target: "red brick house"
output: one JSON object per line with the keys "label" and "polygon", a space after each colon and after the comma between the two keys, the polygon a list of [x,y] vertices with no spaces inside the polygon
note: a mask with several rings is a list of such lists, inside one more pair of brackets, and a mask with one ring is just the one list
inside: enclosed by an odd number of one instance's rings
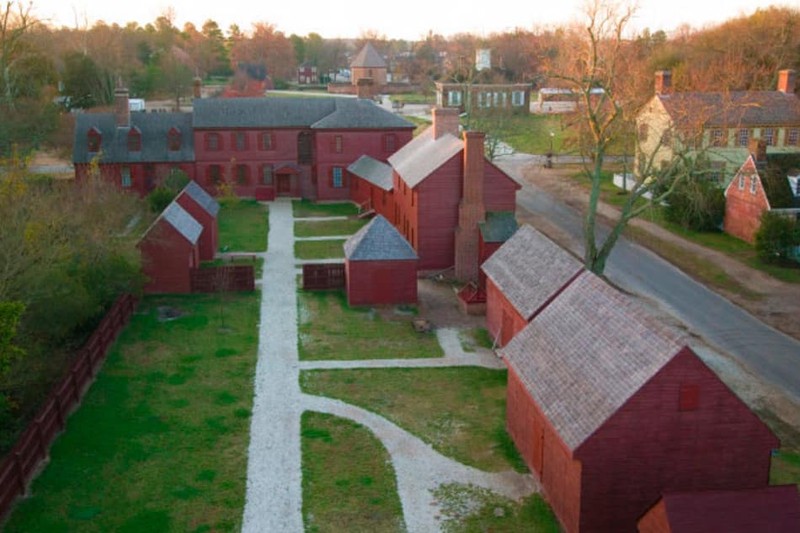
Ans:
{"label": "red brick house", "polygon": [[766,211],[773,211],[796,217],[800,214],[800,191],[797,187],[797,178],[800,174],[800,154],[767,154],[764,142],[752,146],[752,152],[725,190],[725,205],[724,232],[751,243],[755,243],[755,235],[760,227],[762,214]]}
{"label": "red brick house", "polygon": [[182,207],[197,221],[202,225],[202,231],[198,241],[200,261],[206,261],[213,260],[218,248],[218,215],[220,207],[218,202],[212,197],[194,181],[190,181],[187,185],[177,196],[175,201]]}
{"label": "red brick house", "polygon": [[465,132],[462,139],[459,135],[459,118],[456,110],[436,108],[433,112],[433,125],[404,146],[388,159],[393,169],[394,213],[390,218],[418,253],[420,260],[419,267],[420,271],[434,271],[454,268],[456,278],[465,281],[477,281],[479,262],[479,224],[485,222],[486,212],[514,212],[516,207],[516,192],[521,186],[484,156],[484,134],[477,132]]}
{"label": "red brick house", "polygon": [[583,272],[583,264],[575,257],[529,225],[523,225],[490,257],[481,265],[486,277],[486,311],[487,329],[498,346],[504,346],[532,320],[538,313]]}
{"label": "red brick house", "polygon": [[173,201],[159,216],[147,230],[137,245],[141,253],[143,274],[148,278],[144,289],[146,293],[191,293],[191,270],[199,267],[200,259],[198,242],[203,229],[202,225],[177,203]]}
{"label": "red brick house", "polygon": [[782,485],[735,491],[715,491],[665,494],[638,522],[638,532],[643,533],[703,533],[714,532],[737,533],[767,532],[772,533],[795,533],[800,531],[800,496],[796,485]]}
{"label": "red brick house", "polygon": [[664,493],[712,490],[732,490],[758,488],[768,486],[771,452],[780,445],[774,434],[695,354],[681,337],[594,275],[585,271],[545,308],[500,352],[508,367],[507,418],[508,431],[531,470],[539,479],[548,500],[566,532],[588,531],[635,532],[638,520]]}
{"label": "red brick house", "polygon": [[392,224],[381,215],[377,215],[366,225],[348,239],[344,244],[347,298],[350,305],[382,305],[413,304],[417,302],[417,254]]}

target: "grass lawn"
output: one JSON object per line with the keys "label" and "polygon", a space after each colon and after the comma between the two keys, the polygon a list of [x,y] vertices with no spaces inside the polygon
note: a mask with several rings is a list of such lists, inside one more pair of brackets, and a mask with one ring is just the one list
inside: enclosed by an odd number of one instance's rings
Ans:
{"label": "grass lawn", "polygon": [[219,224],[219,246],[221,251],[261,252],[266,250],[267,246],[268,226],[268,209],[254,200],[223,200],[218,218]]}
{"label": "grass lawn", "polygon": [[394,474],[389,455],[381,443],[369,430],[352,421],[321,413],[306,412],[302,415],[301,428],[303,504],[303,518],[306,532],[376,531],[385,532],[404,531],[403,517]]}
{"label": "grass lawn", "polygon": [[369,219],[349,219],[340,220],[314,221],[295,221],[294,228],[295,237],[316,237],[331,236],[352,235],[369,222]]}
{"label": "grass lawn", "polygon": [[333,259],[344,258],[344,250],[343,245],[346,239],[325,239],[327,240],[309,241],[296,241],[294,244],[294,252],[297,259],[313,260],[316,259]]}
{"label": "grass lawn", "polygon": [[350,217],[358,215],[358,207],[354,204],[349,202],[331,203],[315,203],[305,199],[303,200],[296,200],[292,202],[293,210],[293,215],[295,218],[318,217],[327,217],[340,216]]}
{"label": "grass lawn", "polygon": [[560,115],[544,115],[520,114],[505,117],[494,126],[498,131],[489,131],[511,146],[515,151],[524,153],[541,154],[547,153],[550,149],[551,133],[553,133],[552,140],[553,151],[557,154],[567,152],[564,143],[566,133]]}
{"label": "grass lawn", "polygon": [[396,314],[390,310],[380,313],[371,308],[349,307],[343,291],[298,291],[298,324],[299,338],[298,347],[300,360],[345,360],[399,358],[424,358],[443,357],[443,352],[434,333],[417,333],[412,327],[413,311]]}
{"label": "grass lawn", "polygon": [[474,328],[472,329],[464,330],[459,332],[459,339],[463,351],[468,352],[475,352],[477,347],[488,349],[493,349],[494,341],[486,328]]}
{"label": "grass lawn", "polygon": [[[222,308],[215,296],[145,297],[128,327],[124,330],[79,410],[69,419],[66,432],[53,444],[50,463],[31,487],[31,497],[20,502],[6,526],[5,532],[64,531],[99,532],[166,532],[239,531],[244,502],[249,424],[257,346],[258,294],[228,295]],[[158,321],[161,306],[179,310],[183,314],[174,320]]]}
{"label": "grass lawn", "polygon": [[469,367],[459,368],[412,368],[304,371],[301,375],[301,388],[306,393],[336,398],[380,414],[433,446],[437,451],[460,462],[488,471],[499,471],[513,469],[523,472],[527,470],[505,428],[506,371]]}

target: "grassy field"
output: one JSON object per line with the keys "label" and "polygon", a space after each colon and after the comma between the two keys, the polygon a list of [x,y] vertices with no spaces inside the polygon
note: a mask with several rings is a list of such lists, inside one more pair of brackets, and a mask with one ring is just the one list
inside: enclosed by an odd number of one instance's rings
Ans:
{"label": "grassy field", "polygon": [[311,260],[320,259],[333,259],[344,258],[344,250],[343,246],[345,239],[327,239],[316,241],[296,241],[294,244],[294,252],[297,259]]}
{"label": "grassy field", "polygon": [[384,447],[369,430],[352,421],[321,413],[305,412],[302,417],[301,432],[303,475],[303,517],[306,531],[316,533],[350,531],[361,531],[400,532],[404,530],[402,511],[390,458]]}
{"label": "grassy field", "polygon": [[[5,532],[64,531],[99,532],[166,532],[239,531],[244,500],[250,411],[257,344],[258,294],[229,296],[222,307],[214,296],[145,297],[129,326],[124,330],[79,410],[69,419],[67,429],[52,448],[50,463],[31,487],[31,497],[20,502],[6,526]],[[166,321],[159,320],[164,308],[181,312],[179,317]]]}
{"label": "grassy field", "polygon": [[293,210],[293,215],[295,218],[318,217],[329,217],[340,216],[350,217],[358,215],[358,207],[350,202],[330,203],[323,203],[317,204],[305,199],[303,200],[296,200],[292,202]]}
{"label": "grassy field", "polygon": [[527,470],[505,429],[506,371],[467,367],[463,368],[440,368],[332,370],[305,371],[301,375],[301,388],[307,393],[335,398],[376,412],[430,444],[439,452],[458,461],[488,471],[500,471],[512,468],[522,472]]}
{"label": "grassy field", "polygon": [[267,247],[268,225],[268,209],[254,200],[223,200],[218,218],[219,224],[219,246],[221,251],[263,252]]}
{"label": "grassy field", "polygon": [[310,221],[305,220],[294,222],[294,229],[295,237],[316,237],[331,236],[352,235],[369,222],[367,219],[356,219],[351,218],[342,220]]}
{"label": "grassy field", "polygon": [[391,310],[380,314],[371,308],[349,307],[343,291],[303,292],[298,293],[299,318],[298,329],[300,338],[298,344],[300,360],[305,360],[405,358],[422,358],[443,357],[443,351],[433,333],[417,333],[410,324],[413,317],[412,309],[404,309],[397,315]]}

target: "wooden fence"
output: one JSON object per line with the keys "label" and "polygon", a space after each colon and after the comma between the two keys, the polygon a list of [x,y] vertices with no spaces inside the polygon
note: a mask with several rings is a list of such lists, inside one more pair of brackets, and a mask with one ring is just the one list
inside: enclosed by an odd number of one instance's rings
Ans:
{"label": "wooden fence", "polygon": [[77,406],[88,389],[105,359],[109,349],[120,331],[128,322],[136,306],[136,299],[130,295],[122,295],[113,305],[82,349],[76,359],[60,382],[54,386],[39,412],[19,438],[12,449],[0,463],[0,522],[4,517],[18,496],[25,494],[30,481],[37,473],[42,463],[48,458],[50,446],[60,432],[64,429],[67,417]]}
{"label": "wooden fence", "polygon": [[228,265],[222,266],[194,269],[190,272],[191,292],[196,293],[234,292],[255,291],[255,268],[251,265]]}
{"label": "wooden fence", "polygon": [[345,288],[345,267],[344,263],[329,263],[327,264],[303,264],[303,290],[323,290]]}

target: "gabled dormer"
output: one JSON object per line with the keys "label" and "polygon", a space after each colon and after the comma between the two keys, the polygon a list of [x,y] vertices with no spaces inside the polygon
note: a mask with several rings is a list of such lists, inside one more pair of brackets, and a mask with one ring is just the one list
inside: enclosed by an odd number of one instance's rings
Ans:
{"label": "gabled dormer", "polygon": [[167,146],[169,151],[180,151],[182,143],[182,134],[179,128],[175,127],[171,127],[167,134]]}
{"label": "gabled dormer", "polygon": [[130,128],[127,137],[127,147],[129,152],[141,152],[142,148],[142,136],[141,131],[135,126]]}
{"label": "gabled dormer", "polygon": [[93,127],[88,130],[87,136],[87,151],[90,153],[96,153],[100,151],[102,143],[102,135],[100,131],[97,127]]}

